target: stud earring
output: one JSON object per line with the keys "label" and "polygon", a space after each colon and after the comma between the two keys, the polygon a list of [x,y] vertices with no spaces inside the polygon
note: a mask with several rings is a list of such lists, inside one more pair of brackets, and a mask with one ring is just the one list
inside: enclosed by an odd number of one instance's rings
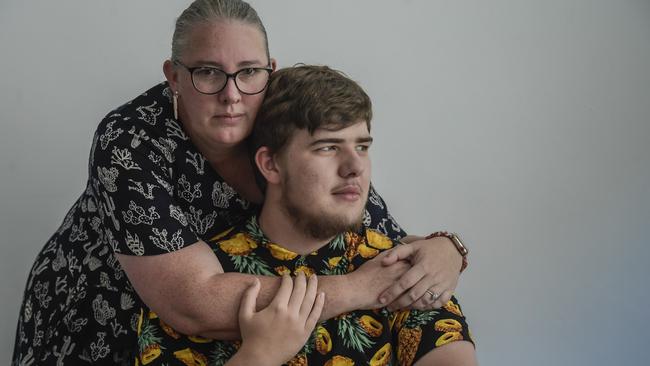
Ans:
{"label": "stud earring", "polygon": [[178,99],[179,95],[178,91],[174,91],[173,98],[173,109],[174,117],[177,121],[178,119]]}

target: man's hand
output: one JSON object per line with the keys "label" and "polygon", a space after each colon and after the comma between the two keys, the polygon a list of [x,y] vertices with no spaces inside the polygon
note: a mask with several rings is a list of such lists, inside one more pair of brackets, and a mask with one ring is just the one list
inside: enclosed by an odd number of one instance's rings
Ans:
{"label": "man's hand", "polygon": [[242,297],[239,314],[239,324],[242,336],[242,344],[237,356],[233,361],[242,360],[254,360],[257,365],[261,362],[272,364],[281,364],[291,359],[301,348],[306,342],[317,322],[323,308],[324,300],[324,293],[317,294],[317,278],[314,274],[306,281],[304,274],[300,273],[293,280],[287,275],[283,276],[281,285],[271,303],[259,312],[255,311],[257,295],[260,289],[260,281],[255,279],[254,284],[248,288]]}
{"label": "man's hand", "polygon": [[400,278],[404,276],[411,267],[409,262],[402,260],[393,260],[391,264],[382,264],[389,252],[382,252],[374,258],[360,266],[359,268],[347,275],[349,280],[350,288],[354,289],[355,304],[354,309],[358,309],[362,310],[382,308],[386,305],[379,302],[379,295],[386,290]]}
{"label": "man's hand", "polygon": [[[380,299],[384,305],[388,304],[388,309],[393,310],[406,308],[424,310],[441,307],[450,300],[458,282],[462,260],[461,256],[448,238],[442,237],[437,237],[428,240],[419,239],[407,244],[398,246],[389,251],[383,259],[382,264],[389,267],[398,261],[407,260],[412,264],[411,268],[397,281],[388,289],[381,294]],[[436,300],[427,290],[438,295]]]}

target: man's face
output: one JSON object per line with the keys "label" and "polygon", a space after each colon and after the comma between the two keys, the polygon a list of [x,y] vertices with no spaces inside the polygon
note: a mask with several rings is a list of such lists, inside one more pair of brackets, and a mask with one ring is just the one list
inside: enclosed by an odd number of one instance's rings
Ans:
{"label": "man's face", "polygon": [[275,157],[280,171],[281,205],[286,212],[305,233],[316,239],[327,239],[341,232],[358,228],[361,221],[368,194],[371,171],[371,166],[368,149],[373,141],[364,120],[339,130],[317,129],[312,136],[307,130],[298,130],[291,138],[284,150]]}

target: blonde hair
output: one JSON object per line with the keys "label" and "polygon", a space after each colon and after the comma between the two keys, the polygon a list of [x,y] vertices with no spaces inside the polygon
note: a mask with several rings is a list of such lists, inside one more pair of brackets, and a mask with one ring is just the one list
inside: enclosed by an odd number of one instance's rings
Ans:
{"label": "blonde hair", "polygon": [[249,4],[244,1],[238,0],[195,0],[190,6],[181,13],[176,22],[174,33],[172,39],[172,49],[171,60],[179,60],[188,42],[189,35],[194,27],[199,24],[229,20],[239,21],[254,26],[262,33],[264,41],[267,59],[270,61],[267,33],[263,24],[256,11]]}

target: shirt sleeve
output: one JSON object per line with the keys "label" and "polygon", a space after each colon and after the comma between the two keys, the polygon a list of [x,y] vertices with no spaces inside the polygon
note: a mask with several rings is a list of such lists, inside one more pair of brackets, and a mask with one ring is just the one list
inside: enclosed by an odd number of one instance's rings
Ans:
{"label": "shirt sleeve", "polygon": [[386,235],[393,240],[398,240],[407,235],[407,234],[391,215],[385,202],[381,196],[377,193],[372,184],[370,186],[363,222],[365,227],[374,229]]}
{"label": "shirt sleeve", "polygon": [[399,365],[409,365],[415,362],[432,350],[451,342],[465,340],[474,344],[466,319],[456,298],[452,296],[452,299],[440,309],[427,311],[409,310],[398,311],[392,314],[392,328],[393,336],[397,341],[397,356]]}
{"label": "shirt sleeve", "polygon": [[99,126],[95,135],[89,161],[89,186],[97,200],[100,222],[95,224],[103,228],[103,240],[112,247],[115,253],[131,255],[152,255],[173,252],[198,241],[199,238],[188,225],[188,221],[174,198],[174,185],[172,179],[173,157],[163,144],[157,143],[161,137],[153,135],[156,131],[152,128],[147,129],[147,125],[130,122],[128,117],[115,113],[105,118]]}

